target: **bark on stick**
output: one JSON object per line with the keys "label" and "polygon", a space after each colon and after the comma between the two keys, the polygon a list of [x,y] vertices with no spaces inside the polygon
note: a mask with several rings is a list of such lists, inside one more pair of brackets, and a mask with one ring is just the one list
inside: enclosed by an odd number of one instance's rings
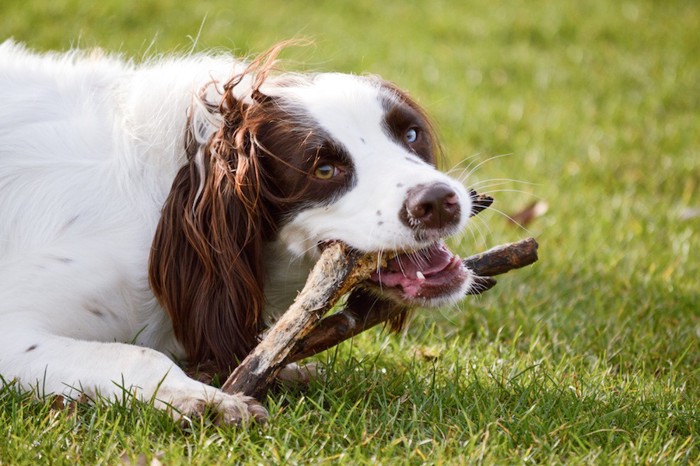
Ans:
{"label": "bark on stick", "polygon": [[[295,362],[333,347],[346,340],[370,328],[387,321],[410,309],[387,299],[383,300],[364,294],[356,289],[350,296],[344,309],[321,320],[309,334],[298,341],[286,363]],[[532,237],[523,240],[498,246],[483,253],[468,257],[463,262],[477,277],[477,284],[470,294],[479,294],[491,288],[497,282],[490,277],[529,265],[537,261],[538,244]]]}
{"label": "bark on stick", "polygon": [[367,278],[376,267],[376,256],[364,256],[340,243],[332,243],[324,249],[321,257],[312,270],[303,289],[299,294],[292,305],[269,331],[264,338],[228,378],[221,389],[228,393],[243,393],[250,396],[259,396],[263,394],[278,372],[282,368],[298,340],[305,337],[322,317],[335,303],[357,283]]}

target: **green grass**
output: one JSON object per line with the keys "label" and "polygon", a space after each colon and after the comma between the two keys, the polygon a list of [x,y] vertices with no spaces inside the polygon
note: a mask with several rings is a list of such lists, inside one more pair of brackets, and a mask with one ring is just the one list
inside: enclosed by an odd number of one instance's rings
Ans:
{"label": "green grass", "polygon": [[247,429],[221,428],[203,423],[183,432],[159,412],[129,401],[113,406],[79,406],[75,412],[58,411],[7,388],[0,390],[0,464],[112,464],[156,457],[165,464],[278,463],[438,464],[499,463],[699,463],[700,454],[700,218],[682,219],[683,209],[700,206],[700,5],[693,0],[552,2],[524,0],[416,1],[172,1],[30,1],[4,0],[0,5],[0,33],[41,49],[100,46],[136,58],[174,51],[194,49],[231,49],[241,54],[260,52],[279,40],[297,36],[315,39],[315,46],[285,52],[292,68],[378,73],[408,89],[436,118],[446,156],[445,167],[479,165],[467,182],[494,193],[499,211],[512,212],[537,198],[547,201],[551,209],[524,230],[511,226],[494,208],[480,215],[457,248],[465,254],[533,234],[541,244],[539,264],[503,277],[495,289],[456,308],[419,314],[406,334],[392,337],[374,330],[319,358],[328,364],[327,376],[304,391],[276,391],[265,401],[272,415],[269,425]]}

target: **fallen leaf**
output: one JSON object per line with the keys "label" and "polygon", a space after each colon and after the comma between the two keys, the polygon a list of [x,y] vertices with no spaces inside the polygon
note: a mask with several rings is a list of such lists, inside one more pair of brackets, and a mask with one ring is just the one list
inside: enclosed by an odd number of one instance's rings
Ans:
{"label": "fallen leaf", "polygon": [[536,219],[543,216],[548,210],[549,206],[547,202],[540,200],[532,203],[523,209],[510,215],[509,220],[513,223],[522,226],[526,226]]}
{"label": "fallen leaf", "polygon": [[51,410],[56,411],[65,411],[68,416],[70,417],[74,416],[77,412],[77,408],[79,403],[85,403],[89,400],[87,398],[83,393],[76,399],[72,399],[66,400],[65,396],[59,395],[55,395],[51,403]]}
{"label": "fallen leaf", "polygon": [[149,463],[146,454],[142,453],[137,456],[135,462],[132,462],[127,452],[124,452],[120,457],[120,461],[122,465],[127,466],[163,466],[161,460],[164,456],[164,452],[159,452],[155,453],[153,457]]}
{"label": "fallen leaf", "polygon": [[54,410],[63,410],[65,407],[65,398],[61,395],[55,395],[51,403],[51,409]]}
{"label": "fallen leaf", "polygon": [[683,209],[679,214],[679,218],[682,220],[688,220],[700,217],[700,207],[690,207]]}
{"label": "fallen leaf", "polygon": [[427,361],[432,361],[438,359],[440,355],[440,350],[432,347],[421,346],[415,350],[415,356],[419,357]]}

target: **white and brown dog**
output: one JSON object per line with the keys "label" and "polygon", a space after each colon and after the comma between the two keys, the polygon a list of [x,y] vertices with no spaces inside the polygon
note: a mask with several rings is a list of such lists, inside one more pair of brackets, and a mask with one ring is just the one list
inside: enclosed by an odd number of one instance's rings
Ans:
{"label": "white and brown dog", "polygon": [[126,390],[184,415],[198,414],[209,404],[225,423],[266,417],[266,410],[248,397],[227,394],[190,378],[172,361],[212,362],[224,372],[249,352],[268,322],[289,306],[319,254],[318,243],[337,239],[365,252],[397,251],[402,253],[363,285],[368,291],[413,305],[435,306],[460,300],[473,284],[473,278],[441,240],[465,227],[473,202],[463,185],[435,169],[435,137],[422,109],[403,92],[380,78],[337,74],[288,74],[271,72],[277,48],[248,64],[227,56],[206,54],[165,58],[138,65],[116,58],[83,53],[35,54],[10,41],[0,45],[0,330],[0,375],[25,389],[74,396],[81,392],[111,398]]}

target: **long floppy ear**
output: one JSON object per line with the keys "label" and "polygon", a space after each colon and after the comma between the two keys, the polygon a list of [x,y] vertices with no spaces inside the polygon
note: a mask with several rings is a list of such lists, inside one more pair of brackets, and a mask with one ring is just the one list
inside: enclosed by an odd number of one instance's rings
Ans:
{"label": "long floppy ear", "polygon": [[[257,344],[264,301],[264,286],[263,241],[273,234],[275,227],[270,210],[269,202],[265,202],[265,174],[259,162],[255,131],[260,119],[260,104],[255,102],[248,105],[234,96],[233,90],[242,80],[242,75],[225,84],[220,106],[209,105],[221,118],[222,123],[206,144],[199,145],[194,140],[190,129],[188,141],[188,163],[178,172],[164,206],[152,245],[149,264],[149,281],[154,294],[170,315],[176,336],[187,352],[190,364],[214,363],[220,372],[230,372]],[[258,76],[254,92],[262,81]]]}
{"label": "long floppy ear", "polygon": [[[202,159],[202,170],[193,159],[178,172],[164,206],[152,246],[149,268],[149,280],[155,295],[171,316],[176,336],[187,352],[190,364],[213,361],[222,372],[232,368],[257,344],[263,300],[263,273],[261,237],[250,233],[260,227],[260,218],[249,206],[250,198],[241,198],[241,190],[248,196],[258,181],[249,164],[201,149],[195,158]],[[203,170],[204,179],[199,177]]]}

